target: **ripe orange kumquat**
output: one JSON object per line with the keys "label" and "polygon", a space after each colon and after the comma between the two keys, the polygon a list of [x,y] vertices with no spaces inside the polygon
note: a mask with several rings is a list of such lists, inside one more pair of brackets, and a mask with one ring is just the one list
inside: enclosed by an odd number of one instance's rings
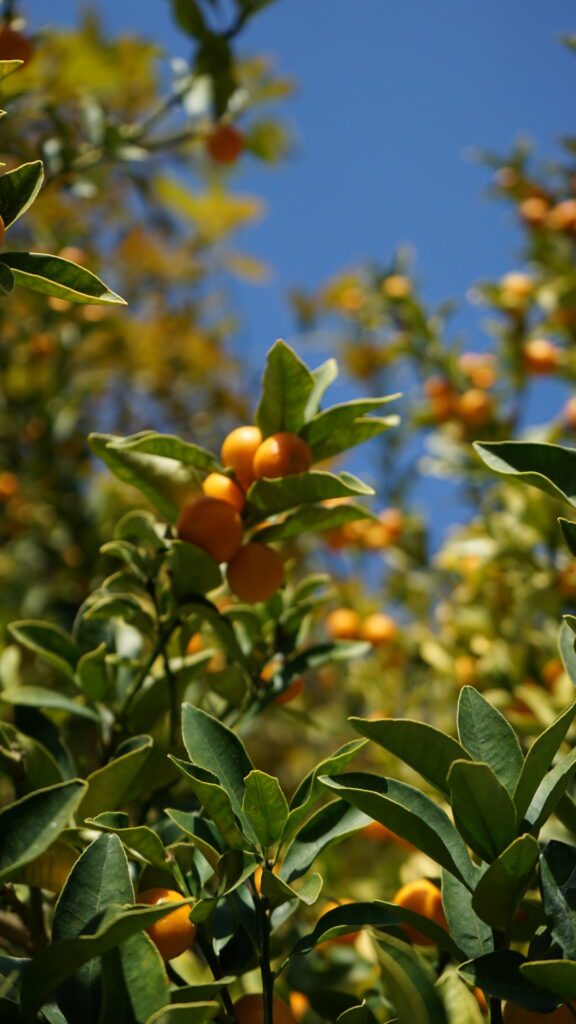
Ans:
{"label": "ripe orange kumquat", "polygon": [[275,702],[276,705],[284,705],[296,699],[302,692],[304,688],[304,681],[302,677],[297,677],[285,690],[276,697]]}
{"label": "ripe orange kumquat", "polygon": [[265,439],[255,453],[253,465],[255,479],[270,478],[279,478],[305,472],[311,467],[312,457],[310,449],[306,442],[296,434],[289,432],[281,432],[272,435]]}
{"label": "ripe orange kumquat", "polygon": [[537,374],[545,374],[552,373],[559,366],[562,354],[560,349],[551,340],[544,338],[529,339],[524,345],[523,350],[523,359],[525,367],[529,372]]}
{"label": "ripe orange kumquat", "polygon": [[206,139],[205,144],[206,152],[213,161],[220,164],[227,165],[235,163],[243,151],[245,143],[244,136],[240,130],[232,125],[219,124],[215,126]]}
{"label": "ripe orange kumquat", "polygon": [[205,495],[228,503],[240,513],[245,505],[245,497],[240,487],[231,479],[223,474],[213,472],[209,474],[203,481],[202,488]]}
{"label": "ripe orange kumquat", "polygon": [[394,640],[398,632],[398,627],[396,622],[391,617],[384,613],[378,612],[370,615],[365,619],[361,626],[360,633],[360,637],[375,646],[379,646],[387,644]]}
{"label": "ripe orange kumquat", "polygon": [[310,1008],[310,1002],[308,998],[304,993],[297,991],[291,991],[289,997],[289,1002],[291,1011],[298,1022],[301,1021]]}
{"label": "ripe orange kumquat", "polygon": [[272,548],[264,544],[256,542],[252,542],[242,546],[228,565],[227,576],[228,584],[233,593],[242,600],[253,603],[267,600],[275,594],[282,584],[284,568],[281,556]]}
{"label": "ripe orange kumquat", "polygon": [[221,460],[223,465],[232,469],[241,485],[247,489],[255,479],[253,464],[255,455],[262,442],[262,434],[258,427],[248,425],[239,427],[230,432],[224,440],[221,450]]}
{"label": "ripe orange kumquat", "polygon": [[[413,911],[443,927],[447,926],[446,920],[443,909],[440,890],[426,878],[410,882],[400,888],[394,896],[393,902],[397,905]],[[434,945],[433,940],[426,936],[410,925],[401,926],[412,942],[422,945]]]}
{"label": "ripe orange kumquat", "polygon": [[181,511],[177,524],[177,532],[180,539],[195,545],[205,551],[218,562],[229,562],[237,553],[242,543],[243,529],[241,517],[235,508],[226,502],[212,497],[205,496],[186,502]]}
{"label": "ripe orange kumquat", "polygon": [[[165,961],[171,960],[179,956],[191,946],[194,940],[196,932],[196,926],[189,920],[190,905],[186,904],[161,918],[150,926],[147,931]],[[157,888],[138,893],[137,902],[156,906],[168,902],[175,902],[183,899],[182,895],[176,891],[161,888]]]}
{"label": "ripe orange kumquat", "polygon": [[[234,1003],[234,1013],[238,1024],[264,1024],[264,1006],[262,994],[245,994]],[[273,998],[273,1014],[274,1024],[298,1024],[288,1004],[277,998]]]}
{"label": "ripe orange kumquat", "polygon": [[341,607],[336,609],[329,613],[326,619],[326,629],[328,633],[333,639],[340,640],[350,640],[357,639],[360,634],[361,622],[360,615],[353,609]]}
{"label": "ripe orange kumquat", "polygon": [[372,842],[386,844],[394,844],[409,850],[415,849],[412,844],[395,833],[382,823],[374,821],[362,829],[362,836]]}
{"label": "ripe orange kumquat", "polygon": [[21,32],[4,23],[0,27],[0,60],[21,60],[25,66],[30,61],[34,50],[32,42]]}

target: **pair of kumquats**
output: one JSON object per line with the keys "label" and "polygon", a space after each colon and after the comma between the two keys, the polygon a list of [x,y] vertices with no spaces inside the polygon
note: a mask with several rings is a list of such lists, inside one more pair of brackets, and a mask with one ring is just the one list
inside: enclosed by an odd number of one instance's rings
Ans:
{"label": "pair of kumquats", "polygon": [[353,640],[362,639],[376,646],[389,644],[396,638],[398,631],[398,626],[394,619],[382,612],[376,612],[369,615],[363,620],[354,609],[342,607],[335,609],[327,615],[326,624],[327,631],[334,640]]}
{"label": "pair of kumquats", "polygon": [[254,541],[243,544],[244,525],[242,518],[246,491],[254,481],[266,478],[275,479],[308,471],[312,462],[311,450],[302,438],[291,432],[280,432],[264,439],[258,426],[244,426],[233,430],[224,441],[221,452],[222,463],[234,476],[211,472],[203,482],[203,496],[187,501],[181,511],[177,524],[178,537],[201,548],[219,563],[228,563],[227,578],[230,588],[237,597],[248,602],[264,601],[271,597],[281,585],[283,577],[283,564],[281,556],[271,547]]}

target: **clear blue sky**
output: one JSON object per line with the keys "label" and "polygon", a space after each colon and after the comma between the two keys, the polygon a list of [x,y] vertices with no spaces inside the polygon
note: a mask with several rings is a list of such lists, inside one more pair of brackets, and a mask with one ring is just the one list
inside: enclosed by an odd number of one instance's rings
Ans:
{"label": "clear blue sky", "polygon": [[[400,242],[411,243],[417,252],[417,271],[430,302],[453,296],[463,301],[466,290],[478,279],[495,277],[515,267],[519,238],[512,213],[485,198],[489,174],[468,158],[472,146],[505,151],[519,134],[534,138],[542,155],[553,153],[557,137],[572,130],[576,77],[576,60],[558,42],[559,35],[576,27],[574,0],[403,0],[402,4],[379,0],[278,0],[256,18],[243,39],[243,49],[275,55],[280,70],[295,77],[299,90],[283,108],[299,142],[295,153],[284,166],[272,170],[246,158],[237,174],[236,188],[264,196],[269,212],[264,222],[245,233],[245,247],[275,267],[275,278],[265,287],[232,286],[245,318],[241,340],[256,361],[277,335],[289,339],[294,326],[284,296],[293,285],[316,286],[338,270],[368,257],[386,261]],[[111,31],[139,30],[165,46],[168,55],[188,55],[188,43],[171,23],[168,0],[98,0],[92,5],[101,11]],[[26,2],[32,28],[49,18],[55,25],[72,24],[82,5],[75,0],[52,0],[48,8]],[[456,322],[470,333],[473,346],[481,343],[479,311],[467,308]],[[546,390],[546,406],[558,400],[555,388]]]}

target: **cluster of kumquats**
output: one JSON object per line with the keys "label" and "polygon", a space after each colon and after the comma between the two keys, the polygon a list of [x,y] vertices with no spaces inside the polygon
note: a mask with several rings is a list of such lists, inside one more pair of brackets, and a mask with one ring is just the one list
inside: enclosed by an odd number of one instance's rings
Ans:
{"label": "cluster of kumquats", "polygon": [[283,581],[283,562],[281,556],[270,546],[251,539],[243,544],[245,531],[250,529],[249,520],[243,519],[247,491],[254,482],[265,478],[274,479],[305,472],[310,469],[312,458],[309,446],[300,436],[290,432],[280,432],[263,439],[260,429],[254,425],[235,428],[224,440],[221,451],[222,464],[231,474],[210,473],[203,481],[203,496],[194,498],[185,503],[178,518],[177,531],[179,538],[204,550],[219,563],[227,563],[227,581],[232,592],[243,601],[252,602],[265,601],[277,591]]}

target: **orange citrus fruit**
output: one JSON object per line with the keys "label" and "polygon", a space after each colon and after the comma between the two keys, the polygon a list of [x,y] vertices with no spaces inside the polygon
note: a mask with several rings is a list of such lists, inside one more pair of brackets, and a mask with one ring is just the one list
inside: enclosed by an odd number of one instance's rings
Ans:
{"label": "orange citrus fruit", "polygon": [[311,467],[312,457],[310,449],[306,442],[296,434],[289,432],[281,432],[270,436],[263,441],[256,452],[253,463],[254,475],[256,479],[269,478],[279,478],[305,472]]}
{"label": "orange citrus fruit", "polygon": [[[447,924],[443,909],[440,890],[431,882],[426,879],[419,879],[408,883],[400,888],[394,896],[393,902],[397,905],[418,913],[441,926],[446,928]],[[422,945],[435,945],[432,940],[410,925],[402,925],[403,929],[412,942]]]}
{"label": "orange citrus fruit", "polygon": [[[196,932],[196,927],[189,919],[190,905],[186,904],[153,923],[147,930],[149,935],[165,961],[171,960],[179,956],[191,946],[194,940]],[[163,903],[177,901],[183,898],[179,892],[162,888],[156,888],[139,893],[136,902],[157,906]]]}
{"label": "orange citrus fruit", "polygon": [[361,626],[360,633],[361,638],[376,646],[384,645],[393,641],[396,636],[398,631],[398,627],[395,621],[385,613],[378,612],[370,615],[365,619]]}
{"label": "orange citrus fruit", "polygon": [[23,61],[24,65],[28,63],[33,54],[33,43],[22,33],[12,28],[7,24],[0,25],[0,60],[18,60]]}
{"label": "orange citrus fruit", "polygon": [[262,442],[262,434],[257,426],[241,426],[230,432],[224,440],[221,450],[221,460],[223,465],[232,469],[241,485],[246,488],[255,480],[253,464],[255,454]]}
{"label": "orange citrus fruit", "polygon": [[245,497],[240,487],[231,479],[223,474],[214,472],[209,474],[203,481],[202,488],[205,495],[228,503],[240,513],[245,505]]}
{"label": "orange citrus fruit", "polygon": [[278,590],[282,583],[284,567],[282,558],[274,549],[264,544],[256,542],[251,542],[241,547],[228,565],[227,578],[229,586],[233,593],[242,600],[252,603],[268,600]]}
{"label": "orange citrus fruit", "polygon": [[197,546],[206,552],[218,562],[229,562],[237,553],[241,545],[243,532],[242,520],[237,510],[228,503],[212,497],[205,496],[187,501],[181,510],[177,525],[177,532],[180,539]]}
{"label": "orange citrus fruit", "polygon": [[574,1013],[568,1006],[564,1005],[560,1006],[551,1013],[540,1013],[533,1011],[527,1010],[511,1003],[505,1003],[503,1011],[503,1016],[504,1024],[573,1024],[575,1018]]}
{"label": "orange citrus fruit", "polygon": [[561,353],[559,348],[551,341],[545,338],[536,338],[528,340],[524,345],[523,350],[523,358],[525,367],[529,372],[543,374],[551,373],[558,367],[560,360]]}
{"label": "orange citrus fruit", "polygon": [[351,640],[356,639],[360,636],[361,620],[359,614],[353,609],[341,607],[336,609],[329,613],[326,619],[326,629],[328,633],[333,639],[344,640]]}
{"label": "orange citrus fruit", "polygon": [[240,156],[244,148],[244,135],[233,125],[220,124],[215,126],[206,139],[205,144],[206,151],[214,162],[226,165],[233,164]]}

